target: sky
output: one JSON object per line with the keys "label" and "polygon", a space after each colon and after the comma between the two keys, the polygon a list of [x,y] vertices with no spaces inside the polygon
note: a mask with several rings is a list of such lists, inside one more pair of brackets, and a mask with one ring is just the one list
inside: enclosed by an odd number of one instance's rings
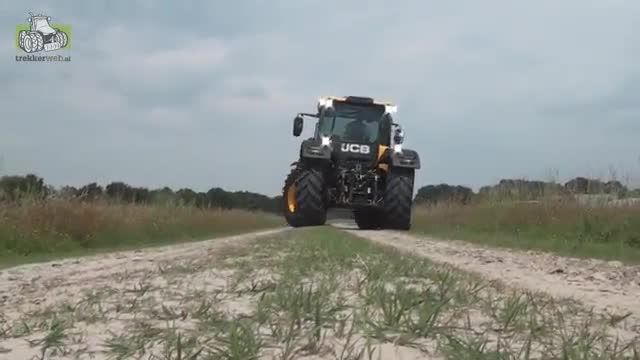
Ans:
{"label": "sky", "polygon": [[[307,121],[301,138],[292,137],[292,120],[298,112],[314,112],[319,95],[356,95],[393,100],[398,106],[397,118],[406,132],[406,145],[420,154],[422,167],[416,174],[416,189],[421,185],[445,183],[478,188],[506,177],[565,181],[576,176],[613,177],[640,187],[640,1],[543,0],[532,2],[498,1],[280,1],[77,1],[27,1],[0,3],[0,109],[0,174],[36,173],[54,186],[123,181],[136,186],[190,188],[204,192],[213,187],[277,195],[304,138],[312,135],[313,121]],[[51,15],[52,21],[72,25],[71,49],[47,53],[71,56],[70,63],[16,63],[15,24],[26,22],[29,12]]]}

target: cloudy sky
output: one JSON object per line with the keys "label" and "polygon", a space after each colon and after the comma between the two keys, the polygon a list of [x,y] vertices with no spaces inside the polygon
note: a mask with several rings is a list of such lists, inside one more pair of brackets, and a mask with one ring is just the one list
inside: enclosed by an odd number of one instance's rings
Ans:
{"label": "cloudy sky", "polygon": [[[424,167],[417,174],[418,185],[444,182],[477,187],[505,178],[521,177],[546,179],[553,175],[563,181],[577,175],[608,176],[613,168],[617,177],[640,183],[640,2],[634,1],[425,1],[224,1],[178,2],[104,1],[4,1],[0,6],[0,22],[5,35],[0,47],[0,172],[5,173],[36,173],[55,185],[122,180],[137,186],[189,187],[204,191],[215,185],[231,190],[247,190],[277,195],[302,140],[291,135],[291,123],[296,112],[314,110],[318,95],[362,95],[395,100],[407,137],[407,145],[420,153]],[[72,25],[71,63],[16,63],[15,24],[25,22],[29,11],[50,15],[55,21]],[[307,122],[304,137],[310,133],[314,124]]]}

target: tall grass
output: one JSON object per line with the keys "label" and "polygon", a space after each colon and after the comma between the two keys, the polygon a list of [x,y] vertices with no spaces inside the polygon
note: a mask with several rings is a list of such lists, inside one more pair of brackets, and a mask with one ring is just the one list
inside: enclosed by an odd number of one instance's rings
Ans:
{"label": "tall grass", "polygon": [[491,245],[549,251],[570,256],[620,260],[640,263],[640,206],[607,206],[603,204],[588,204],[567,198],[549,198],[534,202],[477,202],[469,205],[443,204],[427,207],[417,207],[415,211],[414,231],[431,234],[446,238],[453,238]]}
{"label": "tall grass", "polygon": [[36,255],[59,254],[164,243],[171,241],[181,241],[242,232],[281,225],[282,221],[274,215],[240,210],[224,210],[198,209],[194,207],[95,203],[85,203],[66,200],[51,200],[42,202],[25,202],[18,204],[0,206],[0,263]]}

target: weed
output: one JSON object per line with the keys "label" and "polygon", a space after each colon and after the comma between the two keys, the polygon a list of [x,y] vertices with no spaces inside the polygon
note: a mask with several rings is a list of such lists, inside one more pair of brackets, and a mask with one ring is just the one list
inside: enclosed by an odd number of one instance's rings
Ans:
{"label": "weed", "polygon": [[215,356],[220,359],[235,360],[248,360],[257,359],[260,351],[263,345],[258,333],[258,329],[252,324],[247,322],[235,322],[230,324],[229,329],[224,334],[216,336],[216,340],[221,344],[213,346]]}
{"label": "weed", "polygon": [[47,334],[42,338],[28,341],[31,346],[40,346],[40,359],[45,359],[50,356],[54,356],[60,354],[65,355],[67,351],[64,341],[67,337],[64,324],[58,318],[54,317],[48,324],[47,329]]}

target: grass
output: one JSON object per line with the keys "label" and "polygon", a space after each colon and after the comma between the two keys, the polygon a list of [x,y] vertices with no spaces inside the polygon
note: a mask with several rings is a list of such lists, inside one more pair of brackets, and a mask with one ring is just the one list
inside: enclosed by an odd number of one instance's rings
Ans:
{"label": "grass", "polygon": [[[510,290],[443,265],[436,265],[423,258],[408,256],[329,227],[290,231],[273,238],[233,247],[214,254],[205,252],[190,259],[176,259],[165,266],[150,266],[136,273],[128,273],[106,287],[85,292],[76,299],[50,298],[49,306],[11,318],[0,313],[0,345],[4,339],[27,338],[34,354],[50,355],[54,353],[82,356],[91,352],[112,358],[187,359],[366,359],[390,358],[397,350],[406,358],[427,358],[436,354],[448,359],[524,359],[541,358],[586,359],[622,359],[625,352],[633,354],[635,342],[612,337],[613,322],[608,318],[596,316],[575,302],[551,299],[541,294]],[[86,332],[88,320],[92,326],[90,335]]]}
{"label": "grass", "polygon": [[476,243],[504,247],[547,251],[567,256],[596,258],[607,260],[618,260],[631,263],[640,263],[640,206],[618,207],[593,206],[589,207],[569,201],[559,200],[544,200],[538,203],[479,203],[467,205],[446,204],[428,207],[417,207],[414,214],[413,231],[432,235],[443,238],[464,240]]}
{"label": "grass", "polygon": [[279,217],[269,214],[237,210],[202,210],[191,207],[167,206],[149,206],[125,204],[90,203],[78,203],[61,200],[54,200],[40,203],[31,202],[10,206],[0,206],[0,265],[16,264],[65,256],[90,254],[103,251],[164,244],[171,242],[195,240],[244,232],[278,226],[284,224]]}

